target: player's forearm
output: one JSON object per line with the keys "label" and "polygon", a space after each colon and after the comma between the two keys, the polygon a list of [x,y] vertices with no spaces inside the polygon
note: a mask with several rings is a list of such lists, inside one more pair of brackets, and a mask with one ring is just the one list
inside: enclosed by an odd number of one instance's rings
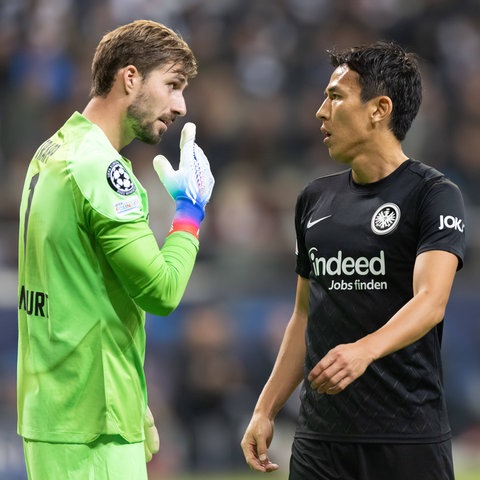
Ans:
{"label": "player's forearm", "polygon": [[294,313],[288,325],[274,366],[272,372],[259,397],[254,413],[261,414],[273,419],[289,398],[303,378],[304,371],[305,345],[305,320],[295,317]]}
{"label": "player's forearm", "polygon": [[361,344],[370,352],[370,356],[375,360],[381,358],[401,349],[415,342],[421,338],[444,318],[445,305],[440,304],[430,297],[428,293],[421,292],[416,296],[392,317],[388,323],[378,330],[357,341]]}
{"label": "player's forearm", "polygon": [[193,235],[183,232],[176,232],[168,236],[162,248],[159,247],[155,238],[150,230],[139,224],[119,227],[115,233],[114,229],[109,231],[108,241],[104,240],[104,250],[107,255],[108,261],[118,277],[124,284],[129,294],[141,308],[150,313],[158,315],[167,315],[177,307],[184,293],[192,272],[198,250],[198,241]]}
{"label": "player's forearm", "polygon": [[134,298],[141,307],[148,312],[159,315],[168,315],[178,306],[184,293],[193,270],[198,250],[198,241],[190,234],[182,232],[177,232],[168,236],[163,246],[157,256],[148,267],[146,277],[151,279]]}
{"label": "player's forearm", "polygon": [[414,274],[414,297],[400,309],[383,327],[359,341],[370,351],[374,359],[380,358],[407,346],[413,343],[422,337],[443,319],[458,262],[457,258],[451,253],[439,251],[431,251],[420,254],[417,259]]}

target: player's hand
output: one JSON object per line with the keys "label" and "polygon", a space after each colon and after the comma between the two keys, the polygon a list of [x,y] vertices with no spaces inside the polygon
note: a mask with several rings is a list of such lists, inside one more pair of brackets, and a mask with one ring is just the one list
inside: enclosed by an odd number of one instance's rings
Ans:
{"label": "player's hand", "polygon": [[156,156],[153,161],[154,168],[163,184],[168,192],[174,200],[181,198],[188,198],[194,205],[197,204],[203,209],[210,199],[214,184],[214,178],[211,172],[209,162],[203,151],[195,142],[196,128],[195,124],[189,122],[184,125],[182,130],[180,142],[180,157],[179,168],[175,171],[167,159],[161,155]]}
{"label": "player's hand", "polygon": [[160,443],[158,431],[156,427],[154,422],[154,418],[148,406],[147,406],[145,415],[144,420],[144,432],[145,438],[144,443],[145,455],[145,459],[147,463],[152,459],[153,454],[157,453],[159,450]]}
{"label": "player's hand", "polygon": [[373,360],[366,350],[358,342],[339,345],[328,352],[309,373],[308,379],[311,383],[311,387],[319,393],[328,394],[338,394],[354,381],[362,375]]}
{"label": "player's hand", "polygon": [[274,422],[267,417],[258,414],[254,414],[248,426],[241,442],[241,446],[247,463],[251,469],[261,472],[273,472],[280,467],[276,464],[272,463],[268,457],[268,448],[272,440],[274,431]]}

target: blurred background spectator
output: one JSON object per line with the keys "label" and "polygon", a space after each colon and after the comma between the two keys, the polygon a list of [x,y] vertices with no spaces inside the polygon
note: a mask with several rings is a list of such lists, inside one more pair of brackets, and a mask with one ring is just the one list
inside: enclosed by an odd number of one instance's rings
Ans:
{"label": "blurred background spectator", "polygon": [[[421,56],[425,95],[421,110],[405,142],[406,153],[445,172],[461,187],[466,202],[468,249],[465,268],[458,275],[447,314],[444,341],[445,376],[459,464],[480,452],[480,291],[480,2],[474,0],[262,0],[0,0],[0,319],[2,323],[0,353],[0,479],[25,479],[20,439],[15,435],[16,280],[18,209],[24,175],[34,150],[76,110],[83,110],[90,88],[90,64],[95,46],[106,31],[137,18],[149,18],[168,24],[185,38],[199,59],[200,71],[186,92],[188,115],[176,123],[158,148],[133,142],[123,153],[133,161],[135,172],[149,192],[152,227],[161,242],[167,232],[174,206],[152,172],[151,159],[161,150],[175,165],[178,160],[178,138],[185,119],[197,123],[197,138],[210,159],[217,183],[201,234],[202,250],[182,306],[168,318],[147,317],[148,351],[146,367],[150,390],[150,400],[162,437],[162,450],[149,466],[153,478],[163,478],[183,472],[212,472],[245,469],[238,445],[255,401],[270,371],[293,301],[295,278],[293,210],[298,192],[309,179],[340,169],[327,155],[315,116],[331,71],[324,50],[382,39],[395,40]],[[297,405],[294,397],[278,419],[274,458],[286,467]]]}

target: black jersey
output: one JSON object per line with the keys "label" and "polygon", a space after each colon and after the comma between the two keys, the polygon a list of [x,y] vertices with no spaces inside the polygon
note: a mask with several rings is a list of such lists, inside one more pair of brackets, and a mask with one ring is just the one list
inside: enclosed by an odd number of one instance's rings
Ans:
{"label": "black jersey", "polygon": [[[296,209],[297,255],[296,273],[310,280],[309,315],[306,336],[305,376],[329,350],[338,345],[355,341],[380,328],[413,296],[413,268],[417,255],[428,250],[444,250],[456,255],[461,269],[465,246],[463,201],[459,189],[440,172],[415,160],[408,160],[389,176],[375,183],[360,185],[353,182],[350,170],[317,179],[307,185],[298,198]],[[442,322],[414,344],[372,363],[364,374],[338,395],[318,394],[305,380],[301,393],[301,407],[297,435],[334,441],[391,442],[399,443],[440,441],[449,437],[450,431],[443,391],[440,349],[442,336]]]}

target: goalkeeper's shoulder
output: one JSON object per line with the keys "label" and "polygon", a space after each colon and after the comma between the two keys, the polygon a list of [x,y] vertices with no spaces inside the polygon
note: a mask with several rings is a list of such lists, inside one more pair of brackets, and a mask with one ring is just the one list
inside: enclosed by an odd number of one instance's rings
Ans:
{"label": "goalkeeper's shoulder", "polygon": [[146,191],[134,174],[129,161],[121,156],[113,149],[99,147],[90,149],[82,149],[72,156],[68,166],[74,183],[89,206],[96,212],[114,221],[123,222],[135,220],[148,217],[148,204]]}

